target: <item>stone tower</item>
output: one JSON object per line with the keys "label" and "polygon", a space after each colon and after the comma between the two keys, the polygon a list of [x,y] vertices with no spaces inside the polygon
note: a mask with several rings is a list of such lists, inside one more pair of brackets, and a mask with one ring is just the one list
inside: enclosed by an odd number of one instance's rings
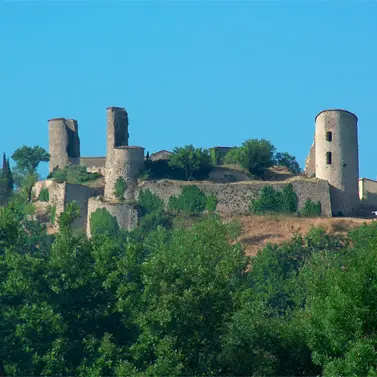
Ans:
{"label": "stone tower", "polygon": [[353,113],[343,110],[324,110],[317,115],[315,119],[315,140],[314,144],[315,156],[313,156],[315,161],[315,175],[317,178],[327,180],[330,185],[331,205],[334,216],[340,215],[349,216],[357,214],[360,208],[360,204],[358,192],[358,180],[359,176],[358,155],[358,138],[357,125],[358,119]]}
{"label": "stone tower", "polygon": [[139,173],[144,167],[144,148],[135,146],[128,146],[128,140],[129,136],[128,129],[128,114],[124,108],[112,107],[107,108],[107,147],[106,164],[105,187],[104,195],[108,199],[115,199],[114,191],[116,182],[119,177],[123,178],[127,184],[127,189],[125,195],[125,199],[134,200],[134,191]]}
{"label": "stone tower", "polygon": [[128,140],[129,136],[128,129],[128,116],[127,112],[125,108],[113,107],[108,107],[107,110],[107,157],[111,154],[114,148],[121,146],[128,146]]}
{"label": "stone tower", "polygon": [[79,164],[80,156],[80,142],[78,132],[78,125],[77,120],[61,118],[56,118],[48,120],[49,132],[49,148],[50,158],[49,169],[50,173],[56,166],[62,168],[69,164]]}

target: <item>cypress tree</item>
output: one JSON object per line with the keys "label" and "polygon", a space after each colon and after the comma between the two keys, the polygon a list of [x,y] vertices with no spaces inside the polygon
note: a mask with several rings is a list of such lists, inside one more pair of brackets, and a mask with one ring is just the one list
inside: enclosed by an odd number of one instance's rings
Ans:
{"label": "cypress tree", "polygon": [[10,192],[12,191],[14,186],[14,182],[12,172],[10,166],[9,157],[7,160],[7,166],[8,178],[7,176],[8,182],[8,189]]}
{"label": "cypress tree", "polygon": [[5,153],[3,153],[3,157],[2,170],[2,176],[3,178],[7,178],[8,174],[8,167]]}

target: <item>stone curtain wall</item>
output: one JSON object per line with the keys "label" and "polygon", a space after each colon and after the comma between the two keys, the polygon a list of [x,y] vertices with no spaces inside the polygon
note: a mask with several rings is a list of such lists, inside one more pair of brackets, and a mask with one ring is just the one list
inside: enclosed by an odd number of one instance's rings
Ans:
{"label": "stone curtain wall", "polygon": [[45,186],[49,188],[49,205],[56,205],[56,221],[58,221],[59,216],[66,208],[68,204],[74,201],[80,206],[80,214],[79,218],[75,219],[72,225],[72,229],[79,229],[85,231],[87,226],[88,201],[90,197],[95,196],[103,195],[103,187],[99,187],[91,188],[83,185],[63,183],[60,184],[53,181],[47,181]]}
{"label": "stone curtain wall", "polygon": [[[227,184],[205,183],[193,183],[191,184],[196,184],[201,190],[207,194],[215,194],[218,200],[217,211],[226,214],[245,214],[249,212],[249,204],[252,198],[256,198],[259,192],[262,187],[271,184],[267,182],[255,183],[231,183]],[[328,182],[321,180],[298,180],[291,182],[298,198],[298,204],[299,210],[304,204],[309,197],[312,201],[319,201],[321,204],[323,216],[328,217],[332,216],[330,200],[330,192]],[[159,181],[145,181],[139,185],[136,195],[138,197],[140,191],[148,189],[162,199],[167,204],[170,196],[176,196],[180,194],[182,188],[185,183],[173,183],[170,181],[163,180]],[[278,190],[282,189],[286,184],[275,183],[271,185]]]}
{"label": "stone curtain wall", "polygon": [[127,203],[123,203],[105,202],[97,198],[90,198],[88,202],[88,218],[86,230],[88,238],[91,236],[90,227],[90,215],[94,212],[99,208],[106,208],[111,215],[116,217],[120,228],[124,229],[131,230],[137,227],[138,223],[138,213],[137,206]]}

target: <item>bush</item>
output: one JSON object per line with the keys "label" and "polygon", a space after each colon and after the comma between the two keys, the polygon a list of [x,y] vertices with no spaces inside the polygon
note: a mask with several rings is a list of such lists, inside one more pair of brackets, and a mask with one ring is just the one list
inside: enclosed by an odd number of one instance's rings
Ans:
{"label": "bush", "polygon": [[41,189],[39,196],[39,201],[44,202],[48,202],[49,200],[49,191],[47,187],[45,187]]}
{"label": "bush", "polygon": [[90,228],[92,236],[101,235],[106,235],[112,237],[118,236],[119,230],[119,225],[116,218],[110,214],[106,208],[99,208],[91,214],[90,219]]}
{"label": "bush", "polygon": [[158,196],[154,194],[148,189],[146,190],[142,190],[139,195],[138,202],[139,207],[141,211],[142,216],[153,213],[159,213],[163,212],[164,208],[164,203]]}
{"label": "bush", "polygon": [[116,198],[120,200],[124,200],[124,195],[127,188],[127,184],[123,177],[119,176],[116,181],[115,186],[114,194]]}
{"label": "bush", "polygon": [[258,198],[252,201],[249,208],[250,212],[258,214],[269,213],[293,213],[297,211],[298,200],[296,195],[291,184],[288,184],[280,191],[275,190],[272,186],[266,186],[261,189],[259,193]]}
{"label": "bush", "polygon": [[314,203],[311,199],[307,199],[305,202],[304,206],[301,209],[299,213],[301,217],[317,217],[321,216],[322,213],[321,208],[321,204],[319,201],[315,202]]}
{"label": "bush", "polygon": [[103,176],[98,173],[92,173],[88,172],[86,166],[78,165],[70,165],[61,169],[57,169],[50,173],[48,177],[54,179],[56,182],[61,183],[65,182],[75,184],[79,184],[95,180]]}
{"label": "bush", "polygon": [[178,197],[170,197],[168,205],[169,210],[176,212],[182,212],[186,214],[197,214],[205,211],[207,201],[205,195],[197,186],[193,185],[191,186],[184,186],[181,193]]}
{"label": "bush", "polygon": [[217,196],[213,194],[211,194],[206,197],[206,210],[211,212],[216,211],[217,203],[218,203],[217,198]]}
{"label": "bush", "polygon": [[295,157],[286,152],[280,153],[282,152],[278,152],[275,157],[276,163],[279,166],[284,166],[288,168],[291,172],[295,174],[299,174],[301,171],[300,167]]}
{"label": "bush", "polygon": [[161,212],[151,212],[153,213],[148,213],[140,219],[140,229],[141,233],[146,234],[150,233],[154,230],[159,226],[161,226],[165,228],[166,229],[170,229],[172,225],[172,223],[169,217],[165,215]]}

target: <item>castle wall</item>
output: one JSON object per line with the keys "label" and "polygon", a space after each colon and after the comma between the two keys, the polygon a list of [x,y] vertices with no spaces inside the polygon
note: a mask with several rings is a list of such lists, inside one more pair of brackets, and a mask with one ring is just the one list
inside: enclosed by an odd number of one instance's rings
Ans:
{"label": "castle wall", "polygon": [[95,198],[90,198],[88,202],[88,218],[86,231],[89,238],[91,236],[90,227],[90,215],[94,212],[99,208],[106,208],[109,213],[117,219],[120,228],[124,229],[131,230],[137,227],[138,223],[138,211],[136,206],[126,203],[118,203],[105,202],[99,199]]}
{"label": "castle wall", "polygon": [[306,176],[311,177],[315,177],[316,172],[315,151],[315,142],[312,143],[309,153],[305,162],[305,167],[304,172]]}
{"label": "castle wall", "polygon": [[[191,184],[196,184],[201,190],[207,194],[215,194],[218,200],[217,211],[226,214],[233,214],[238,215],[248,213],[251,200],[257,197],[260,190],[263,186],[271,185],[271,182],[245,183],[230,183],[226,184],[206,183],[193,183]],[[296,180],[291,182],[298,199],[298,209],[302,208],[306,200],[309,198],[313,201],[320,201],[322,209],[322,215],[326,217],[331,217],[332,213],[331,209],[329,185],[327,181],[321,180]],[[160,197],[165,202],[166,207],[170,196],[176,196],[180,194],[183,186],[188,184],[169,181],[165,180],[159,181],[145,181],[137,188],[136,197],[138,197],[140,191],[148,189],[153,193]],[[273,183],[272,186],[278,190],[282,189],[286,184],[280,183]]]}
{"label": "castle wall", "polygon": [[214,167],[209,173],[209,180],[219,182],[227,182],[246,181],[250,181],[251,179],[247,173],[242,171],[238,171],[236,170],[223,167]]}
{"label": "castle wall", "polygon": [[55,223],[58,224],[58,220],[60,215],[66,208],[68,204],[74,201],[80,206],[80,215],[72,224],[72,229],[79,229],[85,231],[87,224],[88,201],[90,197],[101,195],[103,194],[103,187],[97,187],[91,188],[83,185],[63,183],[57,183],[54,181],[45,181],[49,191],[49,204],[57,206],[56,207]]}
{"label": "castle wall", "polygon": [[115,197],[114,192],[117,179],[121,177],[127,182],[127,189],[125,195],[125,199],[131,200],[134,199],[133,194],[135,184],[136,186],[138,175],[139,177],[140,172],[144,167],[144,148],[135,146],[127,146],[123,147],[118,147],[113,150],[112,159],[106,158],[105,197],[109,199],[114,199]]}
{"label": "castle wall", "polygon": [[328,181],[330,185],[331,202],[333,213],[351,216],[357,214],[360,208],[360,204],[358,192],[358,180],[359,176],[358,153],[357,118],[354,114],[347,111],[341,110],[330,110],[319,113],[316,119],[315,152],[316,177]]}
{"label": "castle wall", "polygon": [[80,160],[80,165],[86,166],[87,167],[87,171],[91,173],[101,173],[99,174],[105,175],[106,157],[81,157]]}

